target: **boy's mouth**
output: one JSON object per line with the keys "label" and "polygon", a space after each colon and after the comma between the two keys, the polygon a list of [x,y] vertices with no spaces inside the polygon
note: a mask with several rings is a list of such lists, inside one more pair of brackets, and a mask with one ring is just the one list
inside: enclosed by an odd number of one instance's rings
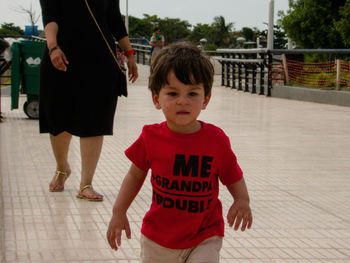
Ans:
{"label": "boy's mouth", "polygon": [[187,111],[179,111],[175,113],[178,115],[186,115],[190,113]]}

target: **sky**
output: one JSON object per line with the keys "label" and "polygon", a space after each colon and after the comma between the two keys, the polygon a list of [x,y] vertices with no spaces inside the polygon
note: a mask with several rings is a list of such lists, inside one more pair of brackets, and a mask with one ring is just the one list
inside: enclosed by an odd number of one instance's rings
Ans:
{"label": "sky", "polygon": [[[178,18],[182,20],[187,20],[190,24],[195,25],[199,23],[205,24],[211,24],[216,16],[224,16],[226,23],[233,22],[235,30],[239,30],[243,27],[256,27],[261,30],[268,29],[266,23],[268,22],[269,6],[270,0],[120,0],[120,7],[122,15],[126,15],[126,3],[128,3],[128,14],[139,18],[143,18],[143,14],[156,15],[161,18],[169,17],[170,18]],[[23,29],[25,25],[29,25],[28,17],[22,13],[18,12],[18,6],[29,8],[31,4],[34,10],[39,14],[41,12],[39,0],[0,0],[0,23],[13,23]],[[274,0],[275,4],[275,23],[277,20],[277,14],[279,10],[288,11],[288,0]],[[41,18],[38,23],[39,29],[43,29]],[[79,0],[70,0],[74,2]]]}

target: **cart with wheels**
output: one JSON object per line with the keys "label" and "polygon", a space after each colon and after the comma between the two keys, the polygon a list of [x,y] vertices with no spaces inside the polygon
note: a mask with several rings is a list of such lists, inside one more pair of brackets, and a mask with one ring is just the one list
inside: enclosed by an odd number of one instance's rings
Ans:
{"label": "cart with wheels", "polygon": [[12,62],[11,85],[11,109],[18,109],[19,93],[28,95],[23,107],[25,114],[31,119],[37,119],[39,116],[39,102],[38,98],[39,94],[39,72],[42,54],[45,46],[45,42],[41,41],[24,40],[19,42],[14,42],[12,45]]}
{"label": "cart with wheels", "polygon": [[3,75],[9,68],[11,64],[11,63],[6,60],[2,55],[6,48],[7,48],[10,46],[8,42],[1,38],[0,39],[0,122],[2,122],[3,116],[2,118],[1,105],[1,87],[3,77],[5,78],[8,76],[3,76]]}

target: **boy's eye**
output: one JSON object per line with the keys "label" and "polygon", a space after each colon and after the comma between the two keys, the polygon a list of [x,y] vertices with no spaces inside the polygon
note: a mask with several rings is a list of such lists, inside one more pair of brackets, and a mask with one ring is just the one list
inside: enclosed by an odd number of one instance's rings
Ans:
{"label": "boy's eye", "polygon": [[178,94],[175,92],[168,92],[167,95],[172,96],[176,96]]}
{"label": "boy's eye", "polygon": [[191,92],[190,91],[189,96],[194,96],[199,95],[195,92]]}

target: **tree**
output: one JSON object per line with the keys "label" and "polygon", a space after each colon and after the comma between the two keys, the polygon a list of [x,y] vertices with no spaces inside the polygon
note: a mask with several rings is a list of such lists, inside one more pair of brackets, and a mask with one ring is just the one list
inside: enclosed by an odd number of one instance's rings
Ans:
{"label": "tree", "polygon": [[214,43],[215,39],[213,36],[214,29],[208,24],[202,24],[200,23],[193,27],[193,28],[191,33],[189,37],[189,40],[195,44],[199,44],[200,43],[200,39],[205,38],[207,39],[208,43]]}
{"label": "tree", "polygon": [[35,10],[33,8],[31,3],[28,9],[24,7],[19,5],[17,8],[17,11],[21,13],[27,14],[29,19],[30,24],[33,28],[35,25],[38,21],[40,17],[40,14],[37,14]]}
{"label": "tree", "polygon": [[243,36],[246,40],[247,41],[256,41],[256,39],[259,33],[259,30],[256,28],[243,27],[240,31],[239,33],[242,38]]}
{"label": "tree", "polygon": [[169,43],[182,39],[186,39],[190,34],[190,29],[188,29],[192,26],[186,20],[182,21],[180,19],[176,18],[167,18],[167,17],[164,19],[160,19],[160,20],[158,25],[161,30],[163,33],[166,42]]}
{"label": "tree", "polygon": [[214,29],[214,35],[216,40],[214,42],[217,46],[222,47],[227,47],[232,43],[232,39],[231,35],[234,25],[234,23],[230,23],[226,24],[225,18],[222,16],[218,16],[214,18],[214,23],[213,21],[212,26]]}
{"label": "tree", "polygon": [[284,12],[279,13],[281,24],[287,35],[291,38],[302,48],[344,48],[344,44],[342,40],[342,37],[336,27],[336,22],[341,19],[340,8],[344,5],[347,0],[339,0],[335,1],[323,0],[289,0],[289,6],[290,8],[285,15]]}
{"label": "tree", "polygon": [[142,19],[131,16],[129,16],[129,33],[131,37],[137,38],[144,37],[148,39],[152,33],[153,29],[153,26],[147,18]]}
{"label": "tree", "polygon": [[[274,49],[282,49],[286,48],[286,45],[288,41],[287,38],[286,33],[283,31],[281,26],[279,25],[274,25]],[[264,30],[259,33],[259,38],[260,36],[261,40],[267,40],[268,30]]]}
{"label": "tree", "polygon": [[348,49],[350,46],[350,0],[347,0],[347,1],[344,6],[341,7],[340,10],[341,19],[339,21],[335,22],[335,26],[337,30],[340,34],[342,38],[344,44]]}
{"label": "tree", "polygon": [[163,19],[159,18],[155,15],[151,16],[147,14],[144,14],[144,18],[140,19],[135,17],[129,16],[129,34],[131,38],[137,38],[144,37],[149,40],[151,36],[155,27],[159,27],[163,34],[167,43],[170,43],[175,40],[180,39],[186,39],[190,34],[190,29],[191,25],[186,21],[181,21],[180,19],[166,18]]}
{"label": "tree", "polygon": [[23,30],[19,27],[14,25],[14,23],[2,23],[0,29],[0,35],[10,35],[15,36],[22,35],[24,34]]}

